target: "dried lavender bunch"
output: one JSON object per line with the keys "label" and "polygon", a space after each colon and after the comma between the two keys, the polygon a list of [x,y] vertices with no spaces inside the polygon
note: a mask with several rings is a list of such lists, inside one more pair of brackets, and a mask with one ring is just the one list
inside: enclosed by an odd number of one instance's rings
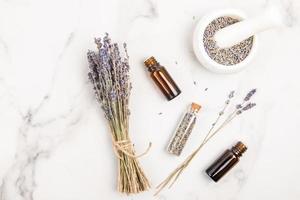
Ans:
{"label": "dried lavender bunch", "polygon": [[[136,193],[147,190],[150,186],[148,180],[140,166],[137,157],[141,156],[136,155],[132,144],[129,137],[129,99],[132,86],[129,77],[129,65],[126,45],[124,43],[125,57],[122,57],[117,43],[112,43],[107,33],[103,39],[97,38],[96,37],[95,42],[98,48],[98,52],[88,51],[87,56],[89,64],[89,71],[88,76],[94,87],[95,94],[97,99],[100,104],[109,125],[115,152],[118,159],[118,189],[120,192],[129,194]],[[143,155],[150,149],[148,149]]]}
{"label": "dried lavender bunch", "polygon": [[223,128],[236,117],[243,113],[244,112],[249,110],[255,106],[257,104],[249,102],[252,96],[256,93],[256,89],[252,89],[252,90],[248,92],[242,103],[236,105],[233,111],[229,114],[227,116],[223,122],[218,126],[217,125],[219,124],[220,120],[224,115],[233,98],[234,98],[234,91],[231,91],[227,98],[225,102],[225,104],[222,109],[219,113],[217,118],[216,119],[212,124],[210,129],[200,144],[174,171],[173,170],[170,174],[166,179],[157,186],[157,192],[154,194],[156,195],[169,184],[169,188],[172,186],[182,173],[187,167],[193,159],[207,142],[214,136]]}

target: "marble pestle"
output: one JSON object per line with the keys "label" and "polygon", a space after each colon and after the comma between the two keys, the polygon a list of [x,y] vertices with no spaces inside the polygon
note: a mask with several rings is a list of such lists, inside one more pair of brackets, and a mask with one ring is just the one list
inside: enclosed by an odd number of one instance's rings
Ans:
{"label": "marble pestle", "polygon": [[216,32],[215,36],[215,40],[218,46],[222,48],[227,48],[232,46],[258,33],[269,29],[281,27],[285,25],[284,21],[286,15],[282,5],[273,5],[269,6],[260,14],[252,18],[245,19],[241,21],[226,27]]}

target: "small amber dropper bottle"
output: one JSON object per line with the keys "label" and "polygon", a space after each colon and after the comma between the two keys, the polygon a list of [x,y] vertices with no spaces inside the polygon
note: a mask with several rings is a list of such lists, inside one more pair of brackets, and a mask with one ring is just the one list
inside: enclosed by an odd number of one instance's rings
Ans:
{"label": "small amber dropper bottle", "polygon": [[181,93],[181,91],[178,87],[165,68],[158,63],[154,57],[151,57],[144,61],[145,66],[147,67],[149,72],[151,73],[151,77],[163,93],[168,100],[171,100],[177,96]]}
{"label": "small amber dropper bottle", "polygon": [[239,157],[241,157],[243,153],[247,150],[247,148],[243,143],[239,141],[237,144],[230,149],[226,150],[210,167],[206,170],[206,173],[216,182],[221,178],[235,165],[239,162]]}

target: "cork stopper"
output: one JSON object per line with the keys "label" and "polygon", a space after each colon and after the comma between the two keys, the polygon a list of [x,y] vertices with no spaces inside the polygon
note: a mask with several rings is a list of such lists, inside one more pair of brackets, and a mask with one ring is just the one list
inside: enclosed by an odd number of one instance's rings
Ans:
{"label": "cork stopper", "polygon": [[233,146],[232,150],[236,155],[240,157],[241,155],[242,157],[242,155],[247,149],[246,145],[244,144],[240,141],[235,145]]}
{"label": "cork stopper", "polygon": [[148,67],[152,67],[158,65],[158,63],[154,57],[152,55],[151,57],[144,61],[145,66]]}
{"label": "cork stopper", "polygon": [[197,113],[201,108],[202,107],[198,104],[193,102],[191,105],[191,110]]}

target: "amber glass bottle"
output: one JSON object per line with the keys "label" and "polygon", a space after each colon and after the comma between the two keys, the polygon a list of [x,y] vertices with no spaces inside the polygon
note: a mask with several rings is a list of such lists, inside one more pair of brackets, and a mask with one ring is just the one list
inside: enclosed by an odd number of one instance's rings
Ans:
{"label": "amber glass bottle", "polygon": [[206,173],[216,182],[221,178],[239,161],[239,157],[241,157],[243,153],[247,150],[247,148],[243,143],[239,141],[237,144],[230,149],[226,150],[207,170],[206,169]]}
{"label": "amber glass bottle", "polygon": [[168,100],[171,100],[177,96],[181,93],[181,91],[178,87],[165,68],[158,63],[154,57],[151,57],[144,61],[145,66],[147,67],[149,72],[151,73],[151,77],[155,82],[156,84],[160,89]]}

